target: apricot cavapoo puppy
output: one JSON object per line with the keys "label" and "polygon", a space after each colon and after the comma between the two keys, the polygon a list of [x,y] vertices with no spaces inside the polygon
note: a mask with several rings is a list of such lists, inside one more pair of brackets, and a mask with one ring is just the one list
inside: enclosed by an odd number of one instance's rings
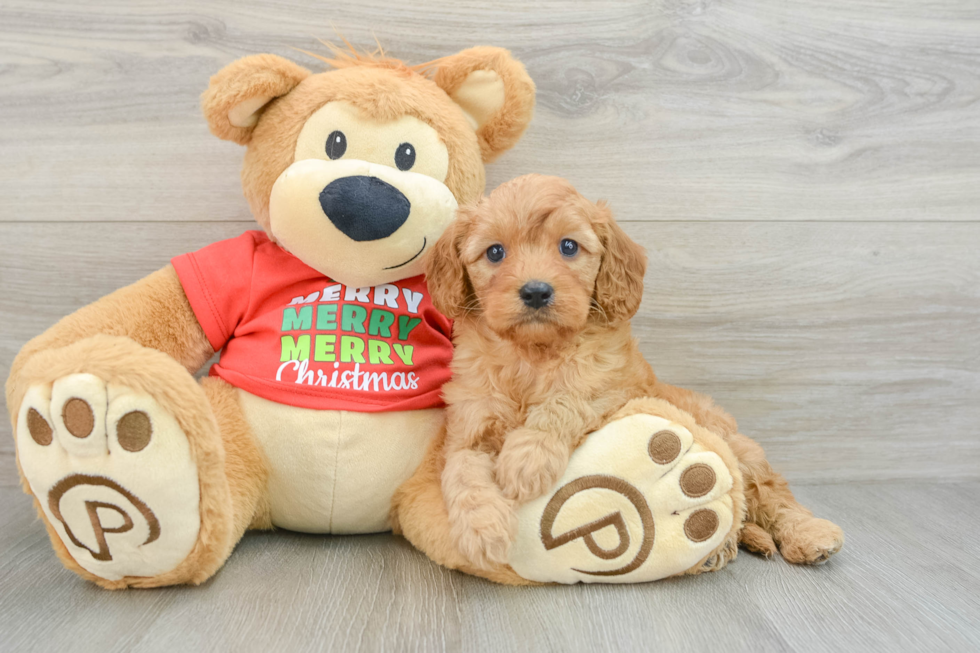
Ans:
{"label": "apricot cavapoo puppy", "polygon": [[736,421],[705,395],[661,383],[641,354],[628,322],[640,305],[646,261],[645,252],[622,231],[605,205],[588,202],[565,179],[529,174],[504,184],[477,204],[461,208],[458,217],[436,245],[427,262],[427,279],[435,307],[455,319],[453,379],[444,389],[447,408],[446,464],[441,483],[456,545],[473,562],[485,566],[506,562],[515,527],[514,507],[547,493],[562,475],[573,450],[630,400],[650,396],[660,398],[690,413],[699,424],[723,437],[737,457],[744,480],[748,514],[739,541],[747,548],[771,557],[778,546],[784,558],[793,563],[819,563],[840,549],[844,536],[836,524],[816,518],[795,500],[784,478],[772,470],[760,445],[737,431]]}

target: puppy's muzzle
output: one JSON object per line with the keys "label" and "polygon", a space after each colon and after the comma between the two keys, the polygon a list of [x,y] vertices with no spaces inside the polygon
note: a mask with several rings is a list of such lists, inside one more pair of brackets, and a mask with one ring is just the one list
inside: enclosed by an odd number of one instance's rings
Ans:
{"label": "puppy's muzzle", "polygon": [[354,241],[360,242],[381,240],[390,236],[406,222],[411,212],[411,203],[400,190],[376,177],[359,175],[338,178],[325,186],[319,196],[319,203],[324,213],[337,229]]}
{"label": "puppy's muzzle", "polygon": [[519,292],[520,297],[526,306],[533,309],[540,309],[552,304],[554,300],[554,289],[550,284],[539,281],[531,281],[522,286]]}

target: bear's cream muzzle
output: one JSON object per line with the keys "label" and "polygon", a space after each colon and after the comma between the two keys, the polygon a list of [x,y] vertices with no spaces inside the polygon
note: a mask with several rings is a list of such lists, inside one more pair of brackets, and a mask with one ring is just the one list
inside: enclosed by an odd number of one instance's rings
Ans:
{"label": "bear's cream muzzle", "polygon": [[393,282],[422,273],[422,254],[432,246],[455,216],[457,203],[451,191],[444,184],[429,176],[354,159],[340,160],[305,159],[293,163],[279,176],[272,189],[270,200],[270,227],[273,235],[282,246],[309,266],[348,286],[361,287]]}

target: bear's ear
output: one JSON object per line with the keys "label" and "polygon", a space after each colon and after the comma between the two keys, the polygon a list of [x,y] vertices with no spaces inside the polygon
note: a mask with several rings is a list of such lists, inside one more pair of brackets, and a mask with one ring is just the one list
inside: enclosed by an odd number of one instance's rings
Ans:
{"label": "bear's ear", "polygon": [[245,145],[250,141],[253,129],[262,111],[269,102],[288,93],[311,73],[306,69],[284,58],[270,54],[259,54],[242,58],[228,65],[211,78],[209,86],[202,96],[202,108],[212,133],[222,139]]}
{"label": "bear's ear", "polygon": [[523,65],[502,48],[483,46],[465,50],[434,62],[435,67],[434,80],[461,108],[475,130],[479,141],[484,162],[489,162],[514,145],[524,132],[532,117],[535,100],[535,86]]}

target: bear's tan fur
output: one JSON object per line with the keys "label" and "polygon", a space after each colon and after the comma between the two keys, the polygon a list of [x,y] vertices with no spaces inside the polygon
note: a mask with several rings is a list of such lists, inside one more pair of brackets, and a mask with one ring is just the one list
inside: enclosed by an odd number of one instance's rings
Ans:
{"label": "bear's tan fur", "polygon": [[[199,477],[201,529],[192,553],[172,571],[150,577],[130,576],[112,581],[89,573],[74,560],[35,497],[38,514],[45,523],[57,554],[68,568],[106,588],[143,587],[203,582],[218,570],[246,529],[272,527],[267,489],[268,459],[251,431],[236,389],[216,377],[197,383],[192,376],[214,353],[188,302],[174,268],[169,266],[68,316],[26,344],[13,363],[5,392],[16,434],[20,409],[29,388],[81,372],[148,394],[174,416],[188,438]],[[248,146],[242,171],[242,186],[258,224],[275,240],[270,224],[269,199],[276,180],[294,161],[299,134],[310,116],[329,102],[347,102],[368,119],[385,123],[409,115],[434,129],[448,152],[448,171],[443,182],[459,203],[475,199],[485,190],[484,164],[515,144],[530,121],[534,103],[534,86],[521,64],[500,48],[478,47],[413,68],[384,55],[336,52],[327,71],[316,74],[276,55],[254,55],[234,62],[213,77],[201,105],[214,135]],[[22,471],[24,491],[33,493]]]}

